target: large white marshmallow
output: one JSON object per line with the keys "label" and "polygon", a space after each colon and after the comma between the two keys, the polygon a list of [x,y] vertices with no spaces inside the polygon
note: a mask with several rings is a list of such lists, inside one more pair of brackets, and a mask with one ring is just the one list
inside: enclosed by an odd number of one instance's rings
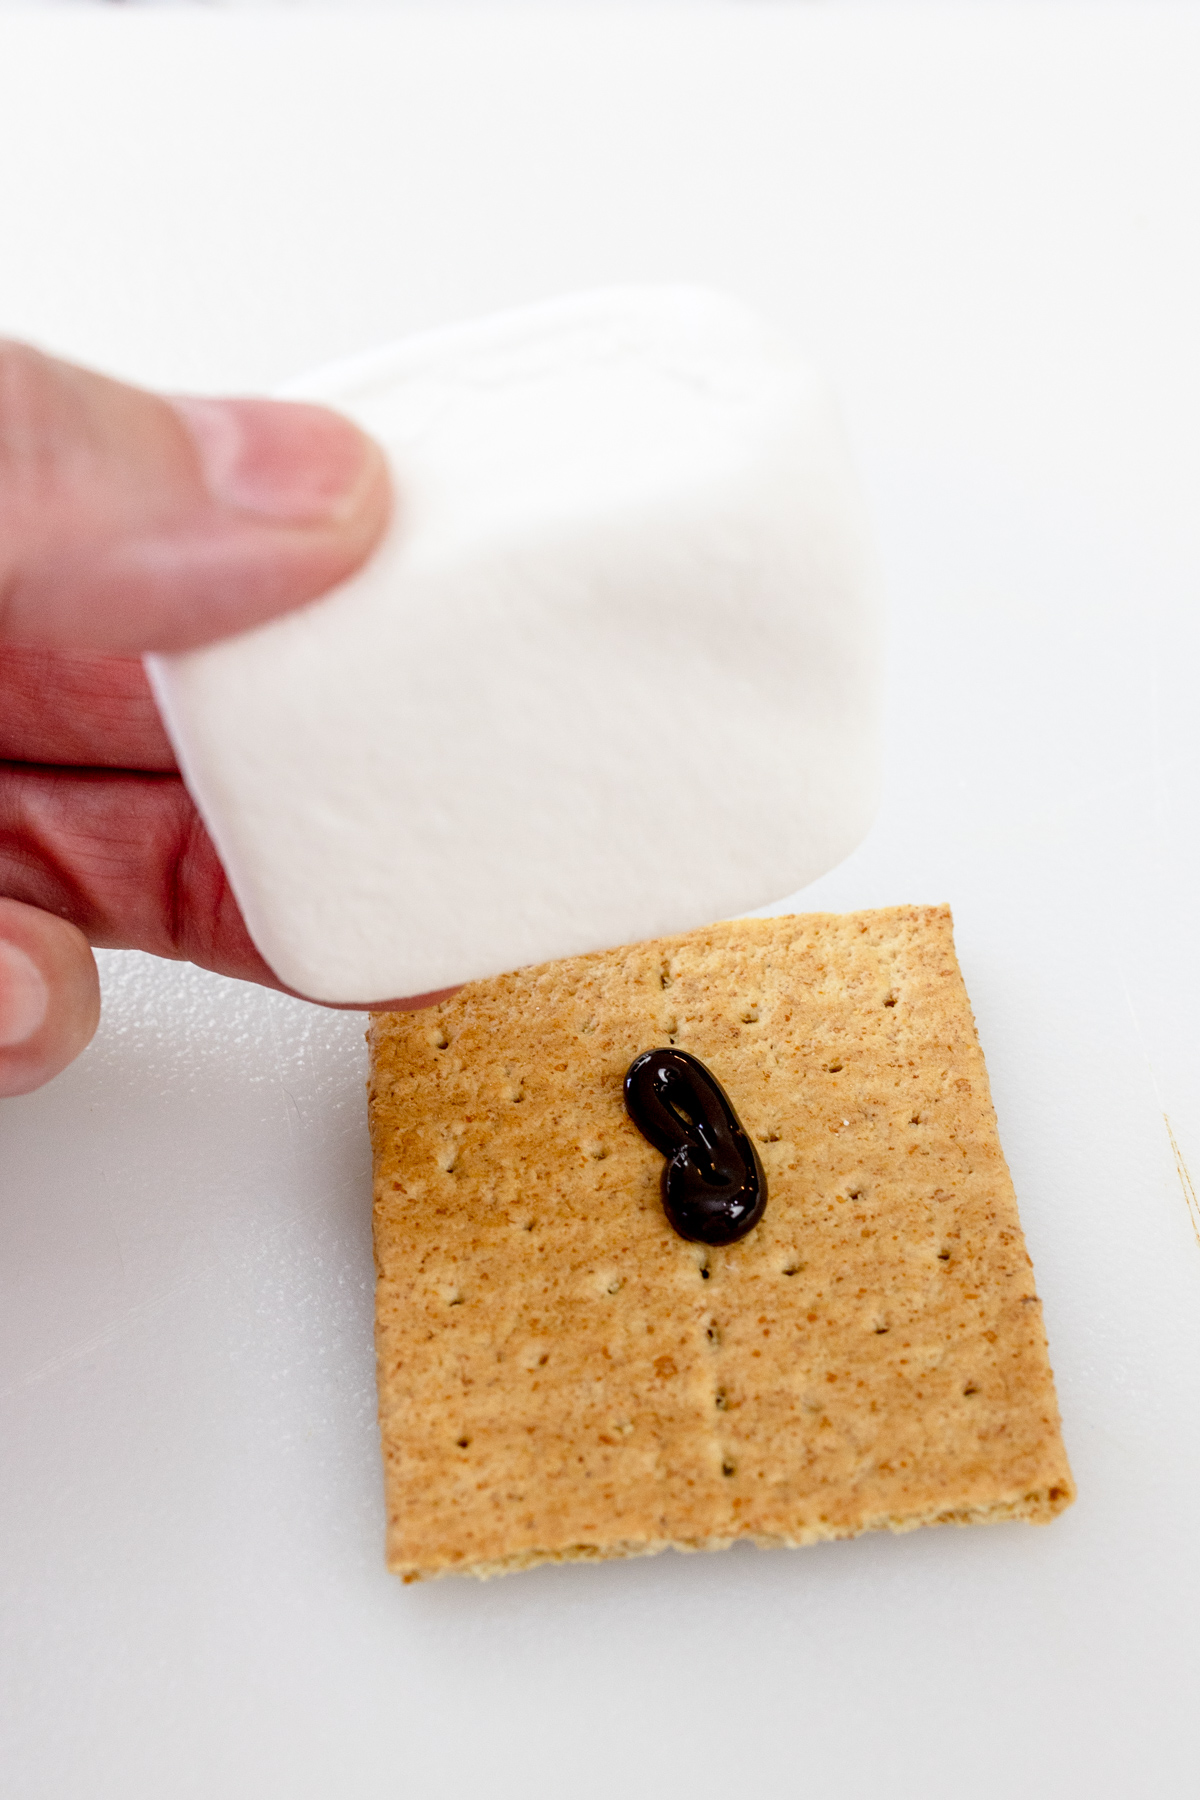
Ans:
{"label": "large white marshmallow", "polygon": [[206,649],[147,661],[185,779],[218,848],[255,943],[283,981],[311,997],[358,1003],[414,994],[527,963],[691,927],[780,898],[824,872],[852,849],[871,821],[877,790],[877,614],[858,496],[829,394],[807,365],[741,303],[691,288],[601,291],[420,335],[290,384],[285,395],[330,403],[360,422],[387,450],[398,500],[386,541],[358,575],[303,611]]}

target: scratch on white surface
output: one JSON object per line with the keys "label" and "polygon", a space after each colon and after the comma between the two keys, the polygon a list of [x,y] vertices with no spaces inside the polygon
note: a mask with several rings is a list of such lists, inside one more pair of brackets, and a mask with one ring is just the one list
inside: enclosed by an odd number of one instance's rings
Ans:
{"label": "scratch on white surface", "polygon": [[286,1083],[281,1083],[283,1092],[289,1105],[287,1117],[290,1146],[294,1157],[299,1154],[299,1138],[302,1125],[299,1106],[295,1097]]}
{"label": "scratch on white surface", "polygon": [[1118,967],[1117,971],[1132,1023],[1144,1055],[1150,1080],[1166,1129],[1193,1231],[1200,1246],[1200,1198],[1174,1133],[1170,1118],[1165,1109],[1156,1073],[1123,971]]}
{"label": "scratch on white surface", "polygon": [[201,1270],[194,1272],[151,1299],[126,1308],[110,1325],[87,1340],[76,1345],[23,1374],[0,1391],[0,1402],[55,1375],[92,1354],[107,1348],[121,1339],[135,1325],[161,1312],[179,1295],[194,1285],[212,1271]]}
{"label": "scratch on white surface", "polygon": [[[299,1160],[301,1153],[302,1121],[298,1102],[285,1081],[280,1079],[280,1087],[285,1100],[285,1115],[287,1127],[289,1152],[293,1165]],[[273,1008],[269,1015],[269,1030],[276,1069],[286,1068],[295,1051],[295,1042],[281,1031],[279,1017]]]}
{"label": "scratch on white surface", "polygon": [[[127,1306],[106,1327],[25,1372],[0,1389],[0,1402],[59,1374],[68,1367],[116,1344],[137,1326],[163,1312],[177,1297],[215,1274],[228,1279],[240,1279],[239,1271],[209,1233],[202,1234],[216,1261],[193,1270],[161,1292],[141,1302]],[[331,1199],[341,1196],[350,1187],[360,1191],[362,1183],[352,1176],[333,1185],[299,1206],[296,1212],[246,1241],[246,1258],[269,1256],[273,1248],[298,1232],[315,1212],[327,1215]]]}
{"label": "scratch on white surface", "polygon": [[1163,1117],[1174,1157],[1179,1178],[1184,1194],[1193,1230],[1199,1245],[1200,1243],[1200,1203],[1195,1185],[1174,1134],[1169,1117],[1164,1111]]}

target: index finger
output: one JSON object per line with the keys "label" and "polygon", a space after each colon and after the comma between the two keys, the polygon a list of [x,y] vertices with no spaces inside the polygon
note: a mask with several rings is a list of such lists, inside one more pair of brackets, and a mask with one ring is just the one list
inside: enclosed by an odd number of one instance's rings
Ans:
{"label": "index finger", "polygon": [[66,652],[0,644],[0,761],[169,772],[175,769],[175,758],[159,716],[140,659],[110,657],[90,652]]}

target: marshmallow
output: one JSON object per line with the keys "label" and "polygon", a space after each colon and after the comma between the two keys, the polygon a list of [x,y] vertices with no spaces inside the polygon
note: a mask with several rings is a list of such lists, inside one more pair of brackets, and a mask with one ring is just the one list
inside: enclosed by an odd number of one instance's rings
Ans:
{"label": "marshmallow", "polygon": [[623,288],[570,298],[420,335],[289,384],[284,396],[332,404],[376,436],[388,455],[398,501],[388,536],[360,573],[305,609],[213,646],[146,662],[186,782],[215,842],[255,943],[283,982],[316,999],[364,1003],[415,994],[530,963],[686,929],[778,899],[822,874],[854,848],[874,815],[878,768],[877,610],[858,497],[829,393],[807,365],[742,304],[700,290]]}

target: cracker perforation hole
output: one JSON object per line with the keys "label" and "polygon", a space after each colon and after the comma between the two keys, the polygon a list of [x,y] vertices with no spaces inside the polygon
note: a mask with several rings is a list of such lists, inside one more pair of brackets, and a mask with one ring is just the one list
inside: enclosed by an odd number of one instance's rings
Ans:
{"label": "cracker perforation hole", "polygon": [[898,993],[893,989],[885,997],[883,1001],[884,1007],[890,1008],[895,1007],[898,1001]]}
{"label": "cracker perforation hole", "polygon": [[968,1382],[962,1390],[964,1397],[973,1396],[979,1392],[978,1386],[972,1382]]}
{"label": "cracker perforation hole", "polygon": [[736,1465],[726,1459],[722,1464],[722,1474],[726,1477],[733,1477],[736,1473]]}
{"label": "cracker perforation hole", "polygon": [[728,1401],[726,1391],[719,1388],[714,1397],[714,1405],[717,1410],[724,1411],[728,1409]]}
{"label": "cracker perforation hole", "polygon": [[471,1441],[468,1436],[461,1436],[456,1441],[457,1448],[464,1449],[469,1447]]}
{"label": "cracker perforation hole", "polygon": [[709,1343],[715,1347],[720,1345],[721,1340],[721,1332],[718,1324],[714,1321],[710,1321],[706,1328],[706,1337]]}

